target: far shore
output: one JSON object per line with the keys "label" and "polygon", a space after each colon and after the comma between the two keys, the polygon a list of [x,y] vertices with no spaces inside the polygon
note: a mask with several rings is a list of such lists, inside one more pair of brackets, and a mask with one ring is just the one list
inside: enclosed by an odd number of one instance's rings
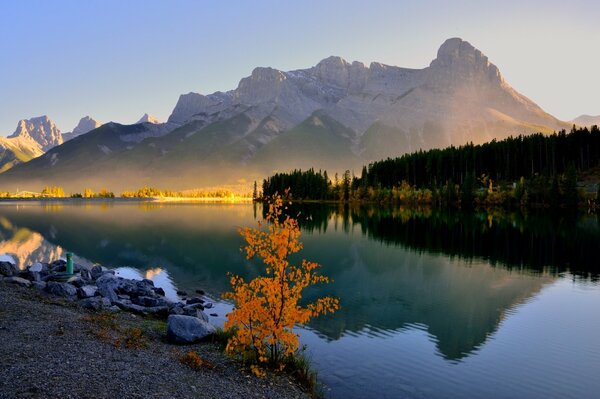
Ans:
{"label": "far shore", "polygon": [[42,197],[20,198],[16,197],[14,198],[0,198],[0,203],[23,202],[42,202],[65,203],[107,202],[120,202],[124,203],[129,202],[146,202],[169,203],[251,203],[254,199],[247,197],[158,197],[128,198],[119,197],[111,198],[75,198],[65,197],[61,198],[49,197]]}

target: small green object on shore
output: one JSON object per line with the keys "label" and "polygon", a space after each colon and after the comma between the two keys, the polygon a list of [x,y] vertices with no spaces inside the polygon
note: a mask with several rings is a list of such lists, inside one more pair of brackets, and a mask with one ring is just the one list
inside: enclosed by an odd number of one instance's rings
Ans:
{"label": "small green object on shore", "polygon": [[67,258],[66,265],[66,274],[71,275],[73,274],[73,253],[69,252],[66,255],[66,260]]}

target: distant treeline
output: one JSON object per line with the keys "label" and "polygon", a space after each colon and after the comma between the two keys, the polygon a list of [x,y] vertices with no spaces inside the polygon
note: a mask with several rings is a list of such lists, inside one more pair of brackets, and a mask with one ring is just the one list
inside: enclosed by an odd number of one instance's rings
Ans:
{"label": "distant treeline", "polygon": [[[154,187],[145,186],[133,191],[125,191],[120,194],[120,198],[154,198],[158,197],[167,198],[244,198],[250,198],[252,194],[249,193],[241,195],[225,189],[206,190],[196,189],[181,191],[165,190]],[[45,186],[40,193],[25,191],[14,193],[0,191],[0,198],[99,198],[116,198],[115,194],[104,187],[98,193],[89,188],[85,188],[81,193],[78,192],[70,194],[66,194],[62,186]]]}
{"label": "distant treeline", "polygon": [[[370,201],[470,206],[475,205],[520,205],[575,206],[583,200],[594,200],[594,198],[584,198],[577,188],[577,173],[600,166],[600,130],[596,125],[591,128],[573,128],[569,134],[564,131],[547,136],[542,134],[513,137],[480,145],[467,144],[463,146],[414,152],[394,159],[389,158],[363,167],[360,177],[354,176],[347,170],[340,178],[336,173],[332,182],[326,172],[311,170],[277,174],[263,181],[263,195],[268,196],[289,188],[296,199],[348,201]],[[600,198],[600,186],[596,195]]]}

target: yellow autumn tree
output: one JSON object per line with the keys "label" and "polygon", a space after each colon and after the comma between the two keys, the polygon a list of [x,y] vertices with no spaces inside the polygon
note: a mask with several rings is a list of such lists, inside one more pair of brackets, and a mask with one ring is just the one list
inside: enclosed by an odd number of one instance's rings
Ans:
{"label": "yellow autumn tree", "polygon": [[264,263],[264,269],[262,274],[248,282],[241,277],[229,274],[232,291],[225,293],[224,297],[234,302],[234,309],[228,314],[224,327],[232,333],[225,349],[230,353],[241,355],[247,361],[257,364],[269,364],[282,368],[286,359],[297,352],[299,344],[298,335],[292,331],[295,326],[307,323],[311,318],[324,314],[333,312],[339,308],[339,299],[330,297],[322,297],[311,303],[301,304],[303,290],[311,285],[330,282],[328,277],[318,274],[318,263],[303,260],[299,265],[290,264],[289,256],[301,250],[302,245],[299,239],[301,235],[297,220],[283,214],[284,199],[277,194],[269,199],[268,204],[269,208],[264,223],[259,222],[257,228],[243,228],[238,231],[246,242],[244,249],[248,259],[259,258]]}

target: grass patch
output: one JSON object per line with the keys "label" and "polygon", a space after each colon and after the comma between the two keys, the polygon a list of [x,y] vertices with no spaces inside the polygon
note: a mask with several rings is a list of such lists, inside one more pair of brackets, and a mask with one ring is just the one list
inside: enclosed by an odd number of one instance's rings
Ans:
{"label": "grass patch", "polygon": [[183,364],[187,366],[193,370],[199,370],[203,368],[208,369],[214,369],[215,365],[208,361],[204,359],[195,351],[189,351],[183,354],[177,355],[177,359]]}
{"label": "grass patch", "polygon": [[147,347],[149,343],[146,331],[138,326],[130,327],[132,326],[124,327],[118,324],[116,315],[108,313],[102,313],[84,316],[82,320],[94,326],[90,331],[95,337],[104,342],[112,344],[115,348],[138,349],[143,349]]}

